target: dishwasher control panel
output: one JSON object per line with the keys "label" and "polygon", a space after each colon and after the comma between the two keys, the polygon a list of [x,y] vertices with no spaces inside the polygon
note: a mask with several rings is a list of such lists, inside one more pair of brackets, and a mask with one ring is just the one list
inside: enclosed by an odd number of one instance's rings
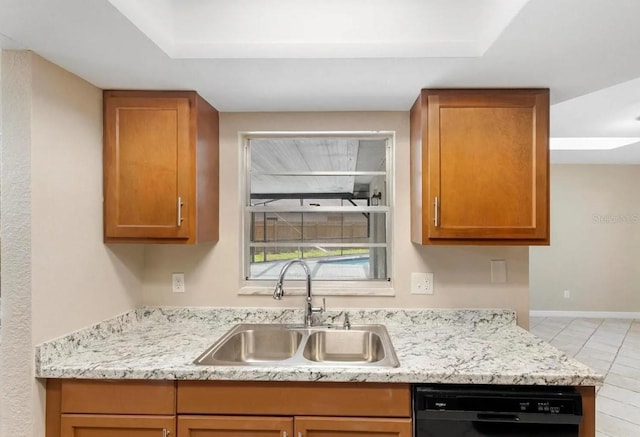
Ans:
{"label": "dishwasher control panel", "polygon": [[573,414],[582,415],[581,395],[572,387],[524,386],[505,386],[427,385],[414,387],[414,411],[426,410],[445,411],[466,411],[489,412],[520,413]]}

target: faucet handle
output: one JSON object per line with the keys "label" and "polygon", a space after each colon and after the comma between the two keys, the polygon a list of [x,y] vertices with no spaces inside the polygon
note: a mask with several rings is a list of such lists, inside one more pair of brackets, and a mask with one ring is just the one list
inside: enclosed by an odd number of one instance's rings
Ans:
{"label": "faucet handle", "polygon": [[311,307],[310,310],[313,313],[322,313],[326,311],[326,299],[324,298],[322,299],[323,303],[321,307]]}
{"label": "faucet handle", "polygon": [[322,306],[320,307],[312,307],[310,303],[308,304],[309,312],[312,313],[316,313],[320,314],[324,313],[327,309],[327,302],[325,298],[323,296],[322,301]]}
{"label": "faucet handle", "polygon": [[348,312],[345,311],[344,316],[343,328],[347,330],[350,330],[351,328],[351,323],[350,321]]}

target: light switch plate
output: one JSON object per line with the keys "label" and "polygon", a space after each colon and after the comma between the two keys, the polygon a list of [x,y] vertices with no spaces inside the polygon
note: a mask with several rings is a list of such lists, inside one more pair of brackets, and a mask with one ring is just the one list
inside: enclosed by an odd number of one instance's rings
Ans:
{"label": "light switch plate", "polygon": [[491,260],[491,283],[506,283],[507,281],[506,260]]}

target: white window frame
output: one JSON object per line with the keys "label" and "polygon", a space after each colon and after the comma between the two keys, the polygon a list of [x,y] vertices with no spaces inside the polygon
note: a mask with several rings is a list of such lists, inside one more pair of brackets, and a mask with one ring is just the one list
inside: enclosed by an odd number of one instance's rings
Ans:
{"label": "white window frame", "polygon": [[[250,263],[250,213],[261,207],[249,207],[250,195],[251,162],[250,143],[251,139],[299,137],[330,137],[368,139],[384,139],[387,143],[386,151],[387,169],[386,185],[387,189],[387,205],[380,207],[359,207],[371,211],[386,212],[386,251],[387,279],[354,280],[344,281],[330,280],[332,281],[313,280],[313,295],[372,296],[396,296],[393,287],[394,270],[393,237],[393,218],[395,214],[395,152],[396,136],[394,131],[250,131],[239,133],[240,151],[242,158],[240,172],[241,179],[240,184],[240,212],[242,219],[240,273],[241,274],[239,295],[271,295],[275,284],[268,281],[247,279],[246,273]],[[287,292],[291,295],[304,295],[304,281],[287,280]],[[319,212],[318,206],[308,211]]]}

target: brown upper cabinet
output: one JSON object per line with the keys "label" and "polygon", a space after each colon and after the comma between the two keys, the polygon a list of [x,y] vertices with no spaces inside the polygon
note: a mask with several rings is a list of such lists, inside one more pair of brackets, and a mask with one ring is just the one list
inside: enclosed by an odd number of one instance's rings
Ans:
{"label": "brown upper cabinet", "polygon": [[193,244],[218,241],[219,187],[219,118],[217,110],[194,92],[172,91],[104,91],[104,241],[108,243],[121,242]]}
{"label": "brown upper cabinet", "polygon": [[549,245],[549,89],[424,89],[410,111],[412,242],[426,245],[439,244],[498,245]]}

